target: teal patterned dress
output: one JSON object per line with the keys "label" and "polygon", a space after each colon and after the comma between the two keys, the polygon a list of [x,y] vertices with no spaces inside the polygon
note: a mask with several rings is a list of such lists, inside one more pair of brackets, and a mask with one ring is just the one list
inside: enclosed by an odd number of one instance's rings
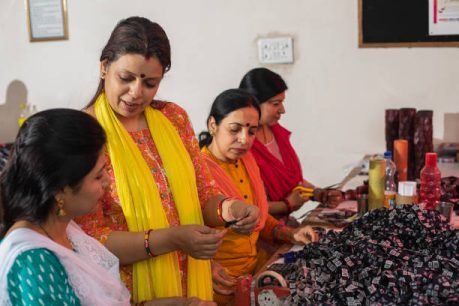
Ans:
{"label": "teal patterned dress", "polygon": [[26,251],[20,254],[16,259],[7,276],[9,297],[13,305],[66,305],[68,306],[81,305],[80,301],[69,282],[67,272],[54,253],[44,248],[39,248]]}

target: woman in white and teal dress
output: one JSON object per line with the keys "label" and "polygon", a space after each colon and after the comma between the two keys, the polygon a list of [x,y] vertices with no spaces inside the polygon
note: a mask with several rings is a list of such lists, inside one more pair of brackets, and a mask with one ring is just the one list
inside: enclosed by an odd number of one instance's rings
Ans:
{"label": "woman in white and teal dress", "polygon": [[105,162],[103,148],[106,141],[104,132],[96,120],[83,112],[67,109],[56,109],[38,113],[28,119],[21,128],[14,145],[9,161],[0,178],[0,278],[0,305],[130,305],[130,294],[119,278],[119,260],[98,242],[84,233],[72,219],[90,212],[94,209],[109,179],[105,170]]}

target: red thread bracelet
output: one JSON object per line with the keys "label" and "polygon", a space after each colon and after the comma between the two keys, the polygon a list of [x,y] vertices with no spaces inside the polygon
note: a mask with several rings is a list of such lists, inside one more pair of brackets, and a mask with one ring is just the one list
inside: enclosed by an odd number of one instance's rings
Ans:
{"label": "red thread bracelet", "polygon": [[150,230],[145,231],[144,236],[144,244],[145,250],[148,256],[151,257],[155,257],[155,255],[151,252],[149,240],[150,234],[152,230],[153,229],[148,229]]}
{"label": "red thread bracelet", "polygon": [[288,199],[287,197],[283,199],[283,201],[287,206],[287,213],[289,214],[293,211],[291,203]]}
{"label": "red thread bracelet", "polygon": [[219,201],[217,208],[217,215],[220,220],[220,221],[225,222],[224,218],[223,217],[223,202],[227,200],[229,198],[223,198],[223,199]]}
{"label": "red thread bracelet", "polygon": [[273,239],[279,241],[281,240],[278,234],[277,236],[277,233],[282,232],[285,227],[285,224],[280,223],[275,226],[274,227],[272,231]]}

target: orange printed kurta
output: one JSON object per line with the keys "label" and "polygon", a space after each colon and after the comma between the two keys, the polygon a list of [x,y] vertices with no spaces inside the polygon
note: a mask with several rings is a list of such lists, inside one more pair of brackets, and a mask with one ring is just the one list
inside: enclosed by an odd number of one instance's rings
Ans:
{"label": "orange printed kurta", "polygon": [[[174,103],[157,101],[152,104],[154,108],[160,110],[176,128],[181,139],[190,156],[195,169],[199,199],[202,207],[212,197],[218,194],[215,183],[199,150],[197,140],[186,112],[180,107]],[[111,178],[110,191],[106,193],[100,202],[95,213],[76,219],[85,232],[104,243],[112,231],[129,231],[118,196],[113,169],[107,152],[107,171]],[[161,159],[156,146],[148,129],[129,133],[136,144],[150,169],[156,183],[168,221],[171,227],[180,225],[178,213]],[[181,252],[177,252],[179,256],[179,260],[183,290],[183,295],[186,296],[187,256]],[[121,278],[132,293],[132,265],[120,266]],[[154,245],[151,247],[154,253]]]}

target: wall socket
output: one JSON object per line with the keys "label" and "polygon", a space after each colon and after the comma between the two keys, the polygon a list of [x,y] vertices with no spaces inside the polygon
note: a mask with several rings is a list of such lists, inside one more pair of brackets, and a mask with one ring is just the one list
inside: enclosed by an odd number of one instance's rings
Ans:
{"label": "wall socket", "polygon": [[279,37],[275,38],[264,38],[258,40],[258,54],[260,63],[293,63],[293,41],[292,37]]}

